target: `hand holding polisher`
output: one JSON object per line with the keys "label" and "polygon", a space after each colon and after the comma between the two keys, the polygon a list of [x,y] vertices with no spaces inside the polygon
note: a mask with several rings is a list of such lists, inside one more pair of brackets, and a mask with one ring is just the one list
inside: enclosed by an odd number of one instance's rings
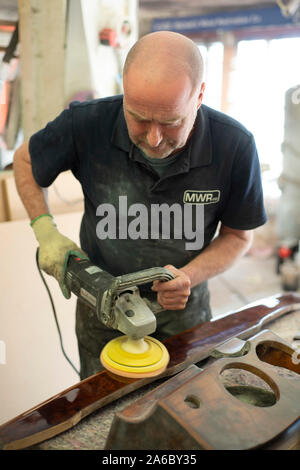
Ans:
{"label": "hand holding polisher", "polygon": [[128,377],[141,377],[157,375],[165,369],[169,360],[169,356],[165,346],[155,339],[147,336],[156,330],[156,319],[155,314],[164,309],[157,303],[141,297],[137,286],[157,280],[162,281],[170,281],[175,277],[168,269],[156,267],[120,276],[114,277],[89,261],[75,256],[69,256],[64,281],[68,289],[94,310],[100,322],[109,327],[118,330],[126,335],[115,339],[109,342],[102,351],[100,359],[104,367],[114,373]]}

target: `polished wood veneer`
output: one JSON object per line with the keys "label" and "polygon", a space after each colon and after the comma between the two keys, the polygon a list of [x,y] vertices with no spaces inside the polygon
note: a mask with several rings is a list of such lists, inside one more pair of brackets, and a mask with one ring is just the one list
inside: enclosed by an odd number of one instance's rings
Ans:
{"label": "polished wood veneer", "polygon": [[[247,352],[237,357],[225,357],[218,359],[202,370],[193,365],[142,397],[115,415],[106,444],[105,450],[212,450],[246,450],[264,448],[277,438],[277,446],[284,445],[283,434],[300,419],[300,363],[293,362],[294,348],[271,331],[265,330],[252,337],[248,342]],[[226,370],[230,373],[234,370],[250,373],[247,387],[241,379],[241,387],[231,387],[232,392],[228,393],[229,387],[223,385],[222,374]],[[248,399],[240,401],[236,392],[238,388],[242,394],[248,393]],[[300,436],[295,435],[292,444],[299,448]],[[269,395],[262,400],[262,392]],[[257,386],[257,380],[261,380],[262,385]]]}
{"label": "polished wood veneer", "polygon": [[43,441],[52,437],[74,426],[87,415],[109,403],[157,379],[173,375],[193,364],[206,358],[219,345],[231,338],[238,337],[243,339],[248,338],[261,330],[264,325],[285,314],[300,309],[300,295],[293,293],[266,298],[223,317],[200,325],[168,339],[164,343],[170,353],[170,362],[166,371],[157,377],[138,379],[129,379],[124,382],[105,371],[100,372],[78,383],[0,426],[0,449],[22,449]]}

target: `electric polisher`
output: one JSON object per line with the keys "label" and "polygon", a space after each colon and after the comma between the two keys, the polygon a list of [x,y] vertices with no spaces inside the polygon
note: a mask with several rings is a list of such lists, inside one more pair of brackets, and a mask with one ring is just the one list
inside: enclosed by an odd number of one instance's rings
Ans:
{"label": "electric polisher", "polygon": [[100,322],[109,327],[120,331],[125,334],[112,340],[102,349],[100,360],[103,366],[112,373],[125,377],[141,378],[159,375],[165,370],[169,361],[169,353],[163,344],[154,338],[147,336],[156,331],[156,314],[164,309],[157,303],[141,296],[137,286],[157,280],[162,281],[168,281],[174,279],[174,275],[165,268],[156,267],[120,276],[115,277],[104,271],[87,259],[82,259],[72,255],[69,258],[65,275],[65,283],[68,289],[94,310]]}

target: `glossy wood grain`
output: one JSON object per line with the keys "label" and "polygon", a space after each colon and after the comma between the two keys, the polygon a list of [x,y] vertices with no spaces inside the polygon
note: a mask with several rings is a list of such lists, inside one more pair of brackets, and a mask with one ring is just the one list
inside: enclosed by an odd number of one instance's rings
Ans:
{"label": "glossy wood grain", "polygon": [[[131,379],[123,382],[104,371],[84,380],[0,426],[0,449],[17,449],[25,448],[54,436],[72,427],[87,415],[107,404],[157,379],[158,377],[143,379]],[[266,324],[276,318],[290,312],[300,309],[300,295],[291,293],[286,295],[271,297],[247,306],[240,310],[211,322],[207,322],[170,338],[164,342],[170,354],[170,362],[167,369],[159,378],[172,375],[209,356],[211,351],[217,346],[229,339],[237,336],[244,339],[256,333]]]}
{"label": "glossy wood grain", "polygon": [[[248,450],[263,447],[286,432],[300,417],[300,364],[293,364],[292,357],[294,351],[289,344],[270,331],[264,330],[250,339],[248,352],[244,356],[218,359],[203,370],[193,366],[180,373],[115,415],[106,444],[105,450],[146,450],[181,449]],[[244,376],[236,376],[240,381],[241,387],[229,387],[224,385],[221,374],[226,369],[230,374],[234,370],[248,373],[246,386]],[[236,388],[245,397],[242,401],[237,399]],[[261,403],[262,392],[268,395],[268,399]],[[257,380],[261,380],[261,388],[257,388]],[[189,376],[181,376],[190,369]],[[272,390],[267,390],[268,385]]]}

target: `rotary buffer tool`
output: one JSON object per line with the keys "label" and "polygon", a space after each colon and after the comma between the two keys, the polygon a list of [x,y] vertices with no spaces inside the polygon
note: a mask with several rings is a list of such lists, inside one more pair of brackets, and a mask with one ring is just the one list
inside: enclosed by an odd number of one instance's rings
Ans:
{"label": "rotary buffer tool", "polygon": [[156,302],[140,296],[138,285],[146,284],[155,280],[166,281],[174,279],[174,275],[165,268],[157,267],[115,277],[104,271],[87,259],[83,259],[72,255],[69,258],[65,275],[65,283],[68,289],[94,310],[99,321],[110,328],[118,330],[126,335],[111,340],[103,349],[100,356],[100,361],[105,368],[112,373],[122,377],[138,378],[156,376],[165,370],[169,361],[169,353],[163,344],[154,338],[148,336],[156,330],[156,314],[164,309]]}

